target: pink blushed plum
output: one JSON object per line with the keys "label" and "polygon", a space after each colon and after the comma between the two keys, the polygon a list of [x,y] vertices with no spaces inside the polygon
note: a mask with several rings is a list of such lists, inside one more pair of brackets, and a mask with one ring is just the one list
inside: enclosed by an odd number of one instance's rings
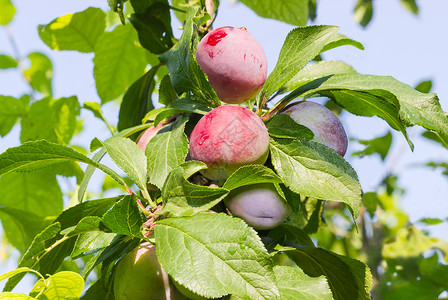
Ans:
{"label": "pink blushed plum", "polygon": [[239,104],[251,99],[260,91],[266,79],[267,73],[267,63],[266,56],[262,47],[256,39],[244,28],[226,27],[222,27],[214,30],[205,35],[198,45],[196,56],[197,61],[201,68],[207,75],[210,83],[220,99],[224,102],[232,104]]}
{"label": "pink blushed plum", "polygon": [[269,136],[266,127],[261,119],[249,109],[239,106],[225,105],[213,109],[200,119],[191,133],[190,138],[190,150],[189,154],[191,159],[204,162],[209,168],[200,172],[207,178],[213,180],[223,180],[229,177],[235,170],[244,165],[255,164],[264,164],[268,156],[269,148]]}
{"label": "pink blushed plum", "polygon": [[305,101],[294,104],[286,108],[283,112],[287,114],[297,123],[307,127],[314,133],[314,141],[321,143],[334,150],[343,157],[347,151],[348,141],[346,133],[342,124],[336,115],[330,110],[326,108],[326,107],[314,102]]}
{"label": "pink blushed plum", "polygon": [[160,122],[156,127],[152,126],[151,126],[148,128],[142,133],[141,133],[137,139],[137,143],[142,149],[144,152],[146,149],[146,147],[152,138],[157,134],[159,130],[163,128],[164,125],[166,125],[166,122]]}

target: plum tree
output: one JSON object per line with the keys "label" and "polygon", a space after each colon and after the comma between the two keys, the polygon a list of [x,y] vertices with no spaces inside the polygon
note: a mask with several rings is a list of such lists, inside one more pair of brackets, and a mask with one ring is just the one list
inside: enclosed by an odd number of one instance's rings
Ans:
{"label": "plum tree", "polygon": [[314,102],[306,101],[293,104],[287,107],[283,112],[289,115],[297,123],[307,127],[314,133],[314,141],[321,143],[333,149],[342,156],[344,156],[346,152],[348,144],[347,136],[343,126],[338,117],[330,110],[324,106]]}
{"label": "plum tree", "polygon": [[155,249],[155,245],[145,242],[136,247],[119,261],[115,270],[114,289],[115,300],[126,300],[130,299],[137,300],[149,300],[170,299],[177,300],[186,299],[174,286],[170,281],[169,277],[163,269],[158,261]]}
{"label": "plum tree", "polygon": [[264,164],[268,156],[269,150],[269,137],[267,129],[263,122],[255,113],[248,109],[240,106],[225,105],[213,109],[200,119],[191,133],[190,138],[190,148],[189,157],[193,160],[203,161],[209,168],[200,172],[210,180],[221,180],[225,179],[238,168],[244,165],[255,164]]}
{"label": "plum tree", "polygon": [[245,28],[226,27],[222,27],[214,30],[205,35],[198,45],[196,56],[197,61],[202,69],[207,75],[210,83],[220,99],[224,102],[234,104],[240,104],[250,99],[257,94],[265,82],[267,74],[267,61],[266,56],[262,47],[259,43]]}
{"label": "plum tree", "polygon": [[247,224],[256,229],[263,230],[271,229],[281,224],[288,216],[290,212],[290,208],[286,202],[278,193],[274,185],[270,183],[260,183],[241,187],[231,191],[225,200],[225,203],[232,215],[237,216],[245,220]]}

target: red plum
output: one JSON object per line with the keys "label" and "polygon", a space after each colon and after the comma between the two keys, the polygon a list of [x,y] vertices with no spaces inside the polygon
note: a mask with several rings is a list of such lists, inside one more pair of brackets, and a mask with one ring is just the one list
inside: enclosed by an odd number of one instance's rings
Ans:
{"label": "red plum", "polygon": [[267,129],[263,122],[255,113],[248,109],[240,106],[225,105],[213,109],[200,119],[191,133],[190,138],[190,150],[189,155],[192,160],[196,160],[204,162],[209,168],[200,172],[207,178],[213,180],[223,180],[230,176],[235,170],[244,165],[255,164],[264,164],[268,156],[269,150],[269,137]]}
{"label": "red plum", "polygon": [[207,33],[198,45],[196,56],[197,61],[201,68],[207,75],[210,83],[220,99],[224,102],[232,104],[239,104],[251,99],[260,91],[266,79],[267,73],[267,61],[266,56],[262,47],[256,39],[248,32],[246,28],[222,27]]}

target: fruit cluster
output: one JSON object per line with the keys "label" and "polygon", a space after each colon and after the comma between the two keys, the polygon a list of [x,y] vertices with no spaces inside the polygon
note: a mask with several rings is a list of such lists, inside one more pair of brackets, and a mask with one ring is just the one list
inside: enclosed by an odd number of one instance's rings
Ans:
{"label": "fruit cluster", "polygon": [[[204,36],[197,48],[196,59],[221,101],[228,104],[214,108],[198,121],[189,135],[189,159],[204,162],[208,169],[201,170],[201,174],[211,182],[220,185],[241,166],[256,164],[264,165],[268,159],[270,144],[269,133],[262,119],[250,109],[239,105],[255,97],[265,82],[267,74],[267,62],[265,54],[260,44],[245,28],[224,27],[213,30]],[[267,230],[277,227],[287,219],[291,210],[279,185],[272,183],[258,183],[237,188],[231,191],[223,201],[229,214],[240,218],[257,230]],[[177,291],[158,262],[153,245],[142,244],[122,259],[117,268],[115,295],[116,299],[139,299],[133,293],[144,294],[147,299],[160,299],[162,295],[155,295],[154,289],[163,294],[169,294]],[[347,137],[343,127],[336,115],[324,106],[314,102],[304,101],[287,106],[281,113],[289,115],[296,123],[308,127],[314,134],[314,141],[325,145],[343,156],[347,149]],[[141,134],[137,143],[143,150],[166,123],[162,123],[155,127],[151,127]],[[178,285],[177,288],[190,298],[202,299]],[[145,274],[144,278],[134,278],[132,274]],[[135,272],[136,268],[145,268],[147,272]],[[145,288],[145,293],[138,292],[138,288]],[[133,277],[133,281],[119,279]],[[143,279],[149,284],[139,284]],[[127,287],[122,286],[123,281],[127,282]],[[180,295],[174,299],[183,299]],[[153,298],[148,297],[153,294]]]}

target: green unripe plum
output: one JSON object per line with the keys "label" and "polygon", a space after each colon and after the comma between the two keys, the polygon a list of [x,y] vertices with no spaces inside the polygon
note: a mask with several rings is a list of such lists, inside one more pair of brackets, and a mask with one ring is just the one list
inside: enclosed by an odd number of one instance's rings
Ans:
{"label": "green unripe plum", "polygon": [[300,102],[289,106],[282,112],[287,114],[297,123],[307,127],[314,133],[314,141],[321,143],[334,150],[343,157],[345,155],[348,145],[348,141],[346,133],[342,124],[337,116],[330,110],[324,106],[314,102],[306,101],[304,102]]}
{"label": "green unripe plum", "polygon": [[247,224],[258,230],[266,230],[274,228],[280,225],[287,218],[290,213],[290,209],[288,205],[278,193],[274,185],[269,183],[261,183],[252,185],[244,186],[231,191],[229,195],[225,198],[225,203],[232,215],[239,217],[246,221]]}
{"label": "green unripe plum", "polygon": [[200,171],[204,176],[211,180],[223,180],[227,178],[241,166],[252,164],[264,164],[267,159],[269,151],[269,135],[266,127],[261,119],[253,112],[245,107],[229,105],[225,105],[216,108],[210,111],[198,121],[190,135],[190,149],[189,156],[192,160],[196,160],[204,162],[208,168]]}
{"label": "green unripe plum", "polygon": [[169,277],[162,268],[156,256],[155,245],[145,242],[135,248],[119,261],[115,271],[114,288],[115,300],[162,300],[169,299],[176,300],[185,299],[170,282]]}
{"label": "green unripe plum", "polygon": [[215,29],[204,36],[198,45],[196,56],[197,61],[203,71],[207,74],[210,84],[216,92],[221,101],[232,104],[238,104],[243,103],[255,96],[263,86],[267,76],[267,61],[266,56],[262,47],[259,43],[244,27],[238,28],[228,26]]}

